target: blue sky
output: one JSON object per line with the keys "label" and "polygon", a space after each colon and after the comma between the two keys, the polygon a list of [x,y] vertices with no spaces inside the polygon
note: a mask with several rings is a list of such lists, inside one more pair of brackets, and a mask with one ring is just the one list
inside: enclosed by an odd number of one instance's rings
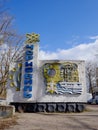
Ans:
{"label": "blue sky", "polygon": [[17,30],[20,34],[24,34],[28,33],[35,32],[40,34],[40,46],[43,51],[55,52],[59,50],[58,49],[62,50],[63,49],[68,49],[73,48],[81,44],[89,44],[90,42],[94,42],[94,38],[91,39],[90,37],[93,37],[98,35],[98,0],[9,0],[9,1],[6,5],[9,9],[10,13],[14,16],[15,20],[14,23],[17,29]]}

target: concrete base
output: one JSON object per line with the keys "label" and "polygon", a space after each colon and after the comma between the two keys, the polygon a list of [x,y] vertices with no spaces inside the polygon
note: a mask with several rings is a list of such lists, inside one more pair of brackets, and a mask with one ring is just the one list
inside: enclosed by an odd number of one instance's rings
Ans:
{"label": "concrete base", "polygon": [[14,115],[15,115],[15,107],[11,105],[0,105],[0,117],[10,117]]}

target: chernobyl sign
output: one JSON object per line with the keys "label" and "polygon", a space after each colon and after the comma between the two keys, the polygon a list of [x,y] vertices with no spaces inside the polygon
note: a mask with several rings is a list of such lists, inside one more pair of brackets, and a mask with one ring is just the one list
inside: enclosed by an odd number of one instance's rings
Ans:
{"label": "chernobyl sign", "polygon": [[[39,35],[34,33],[30,34],[27,34],[26,36],[27,38],[25,46],[25,50],[24,59],[23,63],[19,63],[18,66],[16,66],[12,72],[12,73],[10,76],[10,82],[11,80],[10,86],[15,86],[17,91],[23,90],[22,91],[23,93],[22,98],[32,99],[33,96],[34,98],[33,92],[35,92],[35,87],[38,88],[38,82],[41,82],[42,79],[43,80],[42,83],[45,88],[44,89],[45,94],[51,94],[49,95],[56,94],[54,95],[71,94],[82,94],[83,90],[83,85],[80,80],[79,77],[79,67],[78,63],[73,62],[69,61],[56,62],[55,60],[52,60],[52,64],[49,60],[44,62],[44,63],[38,70],[38,62],[37,64],[38,53],[37,48],[38,50],[37,42],[39,42]],[[38,75],[37,71],[39,72],[41,68],[41,72],[40,75]],[[21,85],[23,89],[19,89]],[[21,77],[22,79],[22,86],[21,84]],[[40,62],[40,66],[42,61]],[[41,80],[40,78],[40,76],[41,76]],[[37,79],[38,77],[39,79]]]}
{"label": "chernobyl sign", "polygon": [[33,57],[33,45],[26,45],[25,49],[26,48],[25,57],[25,61],[24,65],[25,63],[24,72],[24,93],[23,94],[24,98],[31,98],[32,96],[32,89],[33,85],[32,87],[33,80],[33,76],[32,78],[33,72],[33,61],[32,63]]}
{"label": "chernobyl sign", "polygon": [[30,34],[26,34],[27,39],[26,42],[25,50],[25,54],[24,61],[25,59],[24,66],[24,82],[23,97],[26,98],[31,98],[32,96],[33,82],[33,60],[34,52],[33,54],[34,48],[34,44],[37,42],[39,42],[39,35],[34,33]]}

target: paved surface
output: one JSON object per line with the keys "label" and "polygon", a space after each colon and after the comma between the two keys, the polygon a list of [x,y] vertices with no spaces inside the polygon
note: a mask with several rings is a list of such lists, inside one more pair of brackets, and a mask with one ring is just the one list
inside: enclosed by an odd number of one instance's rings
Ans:
{"label": "paved surface", "polygon": [[87,106],[87,110],[89,110],[82,113],[50,113],[52,114],[46,113],[17,113],[18,118],[17,122],[18,124],[14,126],[12,126],[8,129],[5,130],[98,130],[98,105],[91,105],[93,106],[89,105],[91,106]]}

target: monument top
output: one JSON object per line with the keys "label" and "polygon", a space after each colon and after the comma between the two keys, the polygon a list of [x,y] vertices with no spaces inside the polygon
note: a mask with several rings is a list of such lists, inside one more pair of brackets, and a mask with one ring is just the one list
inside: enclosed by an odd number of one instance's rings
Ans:
{"label": "monument top", "polygon": [[27,44],[32,43],[36,43],[40,41],[39,38],[39,34],[32,33],[30,34],[26,34],[26,38],[27,38],[26,42]]}

